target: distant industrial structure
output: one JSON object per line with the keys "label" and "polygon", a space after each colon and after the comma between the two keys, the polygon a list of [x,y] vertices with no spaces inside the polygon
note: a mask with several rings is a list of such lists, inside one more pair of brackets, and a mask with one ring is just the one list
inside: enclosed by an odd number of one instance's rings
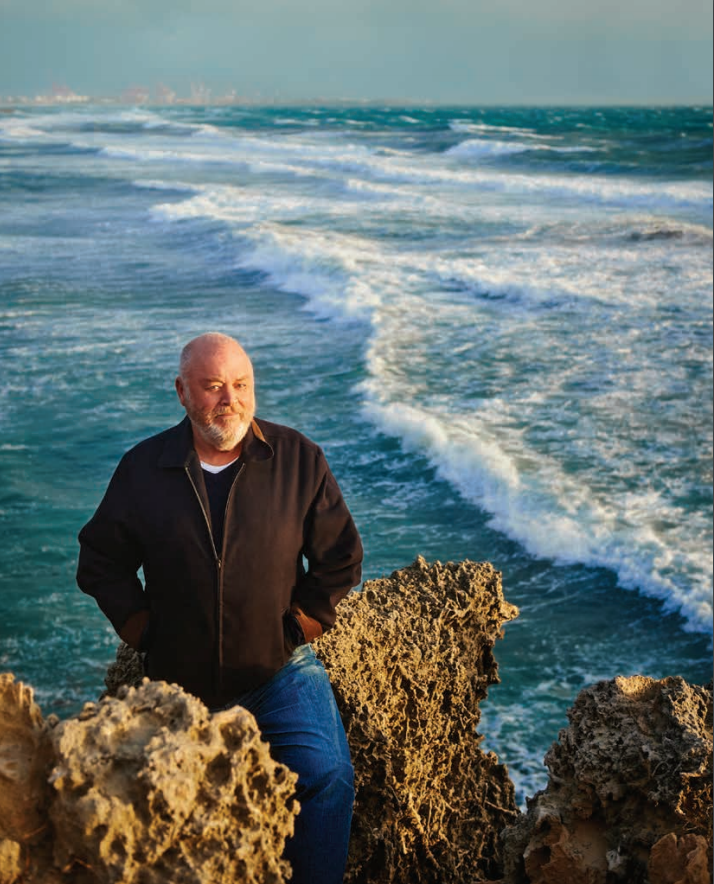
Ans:
{"label": "distant industrial structure", "polygon": [[32,97],[26,96],[0,96],[0,105],[32,105],[43,106],[98,103],[96,104],[115,104],[137,106],[204,105],[235,105],[251,103],[255,100],[242,97],[234,89],[214,98],[212,90],[202,83],[192,84],[189,96],[180,96],[174,89],[160,82],[153,88],[137,85],[129,87],[116,96],[90,96],[79,94],[66,85],[53,85],[49,91]]}
{"label": "distant industrial structure", "polygon": [[18,104],[57,105],[70,104],[83,104],[90,103],[92,100],[89,96],[78,94],[65,85],[54,84],[51,89],[47,94],[41,94],[31,98],[24,96],[7,96],[2,99],[3,103]]}

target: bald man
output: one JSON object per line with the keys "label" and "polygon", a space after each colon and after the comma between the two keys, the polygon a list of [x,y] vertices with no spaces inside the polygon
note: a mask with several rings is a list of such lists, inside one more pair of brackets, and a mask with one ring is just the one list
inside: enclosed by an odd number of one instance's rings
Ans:
{"label": "bald man", "polygon": [[354,794],[353,771],[345,736],[328,677],[310,645],[335,624],[337,604],[361,579],[362,547],[358,532],[321,449],[295,430],[257,419],[253,367],[243,348],[232,338],[214,332],[191,341],[182,352],[176,390],[187,415],[179,425],[139,444],[124,456],[95,515],[81,531],[78,585],[95,599],[124,642],[145,654],[145,669],[150,678],[180,684],[214,710],[238,704],[253,712],[275,758],[299,774],[297,797],[302,809],[285,853],[293,868],[293,884],[341,884],[346,862]]}

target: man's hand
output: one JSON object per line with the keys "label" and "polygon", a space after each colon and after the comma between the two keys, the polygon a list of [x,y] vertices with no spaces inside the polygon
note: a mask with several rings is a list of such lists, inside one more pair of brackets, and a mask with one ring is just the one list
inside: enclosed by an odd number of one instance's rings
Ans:
{"label": "man's hand", "polygon": [[324,631],[321,623],[313,618],[309,617],[301,608],[294,604],[290,608],[290,613],[296,621],[304,637],[304,643],[311,643],[322,636]]}
{"label": "man's hand", "polygon": [[130,647],[137,652],[143,650],[142,646],[142,638],[149,622],[150,614],[148,610],[144,609],[130,616],[119,633],[121,639]]}
{"label": "man's hand", "polygon": [[314,641],[323,635],[323,627],[318,621],[308,616],[296,605],[292,605],[290,610],[284,616],[285,650],[291,656],[296,648]]}

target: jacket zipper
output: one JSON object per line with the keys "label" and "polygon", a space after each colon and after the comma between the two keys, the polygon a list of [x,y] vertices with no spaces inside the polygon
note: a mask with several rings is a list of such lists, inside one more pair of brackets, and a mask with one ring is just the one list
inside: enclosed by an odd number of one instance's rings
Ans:
{"label": "jacket zipper", "polygon": [[[217,652],[218,657],[217,680],[217,690],[220,696],[222,689],[223,651],[223,562],[216,548],[210,518],[204,506],[203,501],[188,467],[184,466],[185,470],[200,506],[203,514],[212,548],[217,572]],[[242,464],[232,484],[228,497],[224,514],[223,549],[225,549],[225,545],[227,533],[228,511],[235,487],[238,479],[245,469],[245,464]]]}
{"label": "jacket zipper", "polygon": [[[218,675],[219,681],[218,685],[220,694],[222,694],[222,684],[224,653],[223,608],[223,599],[222,560],[218,558],[219,580],[218,616],[219,620],[218,639],[219,671]],[[224,519],[222,543],[222,549],[225,551],[228,527],[228,513],[236,485],[245,468],[245,464],[241,464],[240,468],[231,486],[226,503],[224,514]]]}

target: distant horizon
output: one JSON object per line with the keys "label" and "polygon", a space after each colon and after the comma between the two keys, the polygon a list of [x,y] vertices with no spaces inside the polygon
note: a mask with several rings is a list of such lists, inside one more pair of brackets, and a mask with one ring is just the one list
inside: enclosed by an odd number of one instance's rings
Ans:
{"label": "distant horizon", "polygon": [[0,94],[25,97],[50,92],[53,83],[69,84],[82,95],[116,96],[133,89],[155,100],[154,84],[163,84],[167,94],[202,98],[237,91],[242,100],[263,104],[351,103],[511,107],[686,106],[714,104],[712,85],[714,8],[709,0],[611,0],[539,0],[389,0],[260,0],[206,0],[199,6],[187,0],[0,0]]}
{"label": "distant horizon", "polygon": [[143,100],[131,100],[120,95],[108,94],[79,95],[75,98],[58,98],[46,93],[40,93],[34,96],[4,94],[0,89],[0,105],[47,107],[65,106],[70,107],[93,106],[99,104],[128,107],[150,107],[155,108],[220,106],[259,106],[290,107],[313,106],[332,107],[349,106],[382,107],[386,106],[428,108],[475,108],[492,109],[507,108],[518,109],[539,108],[588,109],[689,108],[714,109],[714,99],[682,100],[619,101],[610,99],[572,101],[561,100],[539,101],[487,101],[445,100],[395,96],[382,98],[305,96],[297,98],[241,95],[234,98],[223,96],[201,100],[194,100],[186,96],[178,96],[172,101],[149,99]]}

